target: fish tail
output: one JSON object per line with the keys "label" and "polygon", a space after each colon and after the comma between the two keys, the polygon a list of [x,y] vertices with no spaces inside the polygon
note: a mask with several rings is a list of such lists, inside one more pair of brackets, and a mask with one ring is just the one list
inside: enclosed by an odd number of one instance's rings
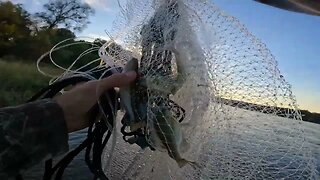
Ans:
{"label": "fish tail", "polygon": [[187,164],[188,164],[194,167],[201,167],[195,162],[191,161],[181,158],[183,159],[177,160],[177,162],[179,167],[182,168],[183,167]]}

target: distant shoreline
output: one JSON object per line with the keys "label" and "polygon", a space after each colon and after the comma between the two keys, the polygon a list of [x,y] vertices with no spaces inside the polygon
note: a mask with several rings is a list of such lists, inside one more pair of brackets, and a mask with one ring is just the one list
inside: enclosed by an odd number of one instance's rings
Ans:
{"label": "distant shoreline", "polygon": [[[251,110],[253,108],[260,112],[264,113],[269,114],[268,112],[274,112],[274,115],[287,118],[294,118],[292,115],[290,116],[287,115],[287,112],[291,112],[296,111],[293,109],[285,108],[270,106],[261,105],[247,102],[222,98],[222,102],[233,107],[237,107],[242,109]],[[302,120],[308,122],[319,124],[320,124],[320,113],[313,113],[307,110],[298,110],[301,112]]]}

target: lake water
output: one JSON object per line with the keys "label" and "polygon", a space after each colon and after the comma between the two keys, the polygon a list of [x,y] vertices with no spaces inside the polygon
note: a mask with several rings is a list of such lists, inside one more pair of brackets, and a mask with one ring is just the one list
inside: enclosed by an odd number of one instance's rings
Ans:
{"label": "lake water", "polygon": [[[238,179],[320,179],[320,125],[306,122],[301,122],[292,120],[244,110],[237,109],[230,120],[216,121],[212,115],[205,117],[207,120],[195,127],[186,131],[189,142],[192,142],[190,149],[185,155],[186,159],[195,160],[200,166],[200,168],[194,168],[188,165],[180,169],[173,160],[169,159],[167,153],[155,152],[148,150],[141,150],[138,146],[125,143],[122,138],[119,132],[117,136],[117,140],[110,168],[105,166],[105,171],[111,179],[225,179],[229,178]],[[64,179],[92,179],[92,175],[85,164],[83,151],[68,167],[65,171]],[[77,146],[86,136],[86,131],[80,131],[70,135],[69,141],[71,149]],[[26,179],[41,179],[43,172],[43,164],[40,164],[32,169],[23,177]],[[107,162],[110,146],[105,149],[104,162]]]}

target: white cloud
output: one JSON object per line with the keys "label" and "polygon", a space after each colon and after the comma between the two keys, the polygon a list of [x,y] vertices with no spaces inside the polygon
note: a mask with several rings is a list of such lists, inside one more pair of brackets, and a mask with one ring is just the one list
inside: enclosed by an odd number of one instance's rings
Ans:
{"label": "white cloud", "polygon": [[22,4],[25,9],[29,12],[31,13],[36,12],[40,12],[38,11],[42,10],[42,5],[48,1],[46,0],[9,0],[15,4]]}
{"label": "white cloud", "polygon": [[91,6],[92,7],[97,9],[101,9],[106,11],[110,11],[111,9],[111,7],[113,3],[111,2],[109,1],[111,0],[84,0],[84,2],[85,2]]}
{"label": "white cloud", "polygon": [[11,2],[16,3],[14,4],[19,3],[23,3],[25,1],[23,0],[11,0]]}
{"label": "white cloud", "polygon": [[40,0],[32,0],[33,3],[37,5],[41,5],[39,4],[44,3]]}
{"label": "white cloud", "polygon": [[[41,0],[10,0],[14,3],[30,3],[36,5],[40,5],[41,3]],[[46,2],[47,1],[42,1],[42,2]]]}

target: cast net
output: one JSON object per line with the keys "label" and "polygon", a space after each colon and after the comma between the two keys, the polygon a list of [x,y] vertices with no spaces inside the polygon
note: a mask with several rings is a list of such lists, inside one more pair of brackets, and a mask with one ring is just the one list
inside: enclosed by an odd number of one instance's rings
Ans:
{"label": "cast net", "polygon": [[[139,63],[139,72],[143,80],[137,84],[141,87],[132,92],[133,101],[140,103],[136,108],[135,118],[146,122],[143,126],[145,138],[149,145],[155,148],[155,151],[143,150],[137,145],[131,145],[113,134],[114,144],[105,148],[105,171],[109,177],[116,179],[187,179],[315,179],[319,177],[315,162],[308,144],[305,140],[304,131],[301,125],[301,115],[297,107],[296,101],[289,85],[279,71],[277,62],[265,45],[248,31],[237,19],[225,14],[210,1],[200,0],[141,0],[133,1],[119,2],[121,12],[109,34],[111,39],[103,44],[95,44],[85,52],[97,52],[107,65],[114,67],[124,67],[131,58],[136,58]],[[186,164],[181,169],[174,160],[175,145],[183,158],[197,163],[197,165]],[[80,69],[65,68],[62,77],[72,73],[78,73]],[[184,137],[189,144],[189,148],[182,146]],[[90,72],[102,65],[97,65],[85,72]],[[182,119],[182,123],[175,123]]]}

